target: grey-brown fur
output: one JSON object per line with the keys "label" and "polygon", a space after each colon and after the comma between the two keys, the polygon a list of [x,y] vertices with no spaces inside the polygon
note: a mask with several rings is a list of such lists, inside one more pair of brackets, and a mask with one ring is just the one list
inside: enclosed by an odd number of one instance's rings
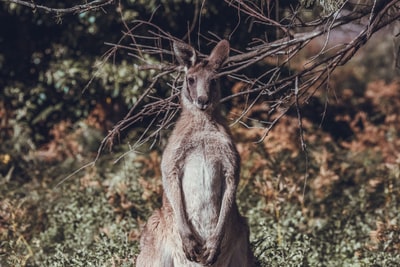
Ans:
{"label": "grey-brown fur", "polygon": [[215,78],[217,71],[229,55],[229,43],[225,40],[218,43],[208,58],[198,62],[194,48],[182,43],[174,43],[174,51],[178,61],[186,68],[186,73],[181,96],[182,111],[164,152],[161,165],[164,193],[162,207],[150,217],[143,231],[140,246],[141,251],[137,259],[137,267],[178,267],[217,266],[244,267],[253,266],[253,258],[249,243],[249,230],[245,220],[239,213],[235,200],[240,171],[240,159],[229,130],[221,116],[219,108],[220,93]]}

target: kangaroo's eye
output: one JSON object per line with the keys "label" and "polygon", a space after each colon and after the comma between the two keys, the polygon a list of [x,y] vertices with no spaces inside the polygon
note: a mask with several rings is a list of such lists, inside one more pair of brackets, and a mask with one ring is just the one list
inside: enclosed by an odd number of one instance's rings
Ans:
{"label": "kangaroo's eye", "polygon": [[187,80],[187,82],[189,86],[193,86],[195,82],[195,78],[193,77],[188,77]]}

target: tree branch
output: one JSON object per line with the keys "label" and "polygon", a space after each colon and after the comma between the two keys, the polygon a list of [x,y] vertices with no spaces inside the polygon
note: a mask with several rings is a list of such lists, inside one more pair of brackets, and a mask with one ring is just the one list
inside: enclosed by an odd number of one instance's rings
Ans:
{"label": "tree branch", "polygon": [[[300,121],[300,100],[306,100],[317,90],[327,84],[332,73],[337,67],[347,63],[354,55],[371,37],[377,31],[400,18],[399,0],[385,1],[385,5],[364,4],[349,12],[340,10],[328,17],[320,17],[308,22],[297,19],[298,15],[295,10],[290,19],[291,23],[286,25],[281,24],[278,20],[274,21],[263,13],[262,9],[257,8],[240,0],[226,0],[230,8],[236,8],[238,12],[251,17],[256,23],[272,25],[281,31],[285,36],[272,42],[257,37],[249,41],[247,49],[243,51],[233,49],[234,53],[226,62],[218,76],[227,76],[245,85],[243,90],[223,98],[221,102],[229,101],[235,98],[245,97],[250,100],[237,117],[235,123],[247,124],[243,121],[251,117],[252,108],[259,103],[268,101],[270,104],[268,112],[269,121],[258,122],[264,124],[264,132],[259,141],[263,141],[271,129],[290,108],[295,107]],[[120,49],[129,51],[130,55],[141,62],[141,70],[153,72],[153,79],[149,87],[143,89],[143,93],[138,102],[129,112],[121,122],[117,124],[104,140],[99,150],[99,155],[107,144],[112,145],[114,139],[123,130],[147,118],[152,118],[144,133],[130,149],[134,150],[145,142],[156,136],[173,121],[174,116],[179,110],[178,98],[179,94],[180,69],[176,64],[171,49],[166,49],[167,45],[178,39],[166,32],[159,26],[149,21],[135,21],[131,29],[127,30],[124,37],[135,42],[126,45],[122,44],[123,38],[116,44],[110,44],[114,53]],[[325,44],[319,52],[311,57],[301,69],[292,71],[288,74],[284,72],[285,68],[290,68],[290,64],[295,56],[311,41],[318,37],[326,38]],[[350,42],[337,45],[333,48],[326,48],[331,31],[349,23],[355,23],[361,27],[360,31]],[[161,80],[172,80],[170,97],[163,99],[152,93]],[[252,77],[244,76],[241,72],[257,64],[258,69],[262,70],[258,76]],[[150,103],[143,105],[138,105],[145,98],[149,99]],[[275,65],[265,64],[273,59],[277,59]],[[305,149],[304,141],[302,140],[303,149]],[[361,23],[362,19],[368,23]]]}
{"label": "tree branch", "polygon": [[52,8],[47,6],[35,4],[34,0],[27,2],[29,1],[17,0],[1,0],[3,1],[13,3],[24,6],[28,7],[35,11],[38,10],[42,10],[49,13],[55,13],[59,15],[61,14],[74,13],[79,13],[86,12],[90,10],[101,8],[114,2],[114,0],[94,0],[90,2],[84,4],[78,5],[73,6],[69,8]]}

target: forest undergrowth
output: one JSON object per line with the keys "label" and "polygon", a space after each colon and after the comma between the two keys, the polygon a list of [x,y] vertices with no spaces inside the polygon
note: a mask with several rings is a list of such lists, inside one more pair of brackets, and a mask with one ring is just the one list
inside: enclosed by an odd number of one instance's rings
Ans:
{"label": "forest undergrowth", "polygon": [[[236,123],[231,127],[242,161],[241,181],[237,196],[241,211],[247,217],[251,230],[251,242],[260,266],[400,266],[400,220],[400,80],[386,81],[382,79],[367,81],[354,74],[350,65],[337,71],[331,79],[331,90],[318,91],[301,106],[304,145],[306,149],[302,149],[297,110],[289,111],[262,142],[257,142],[264,133],[252,120],[250,128]],[[27,133],[10,119],[1,125],[9,136],[9,143],[2,143],[14,152],[0,154],[0,266],[133,266],[137,255],[140,230],[153,210],[160,206],[162,190],[160,169],[160,157],[168,132],[163,133],[164,138],[151,150],[144,148],[142,153],[128,153],[117,162],[113,161],[129,149],[129,140],[135,140],[139,133],[132,130],[111,153],[105,153],[94,165],[90,165],[57,186],[60,181],[75,170],[94,159],[104,133],[107,117],[103,106],[98,105],[85,120],[73,123],[64,120],[56,124],[51,131],[52,140],[33,150],[27,144]],[[253,107],[249,114],[262,120],[268,109],[268,102]],[[236,103],[229,113],[230,123],[243,110],[245,103]],[[12,113],[0,102],[0,117],[5,118]]]}

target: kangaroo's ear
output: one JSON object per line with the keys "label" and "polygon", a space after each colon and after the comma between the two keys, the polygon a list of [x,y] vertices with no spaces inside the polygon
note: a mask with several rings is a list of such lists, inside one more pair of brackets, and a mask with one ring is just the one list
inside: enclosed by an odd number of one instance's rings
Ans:
{"label": "kangaroo's ear", "polygon": [[195,49],[189,45],[185,43],[181,42],[175,42],[174,41],[173,46],[174,53],[180,65],[184,66],[188,68],[194,66],[196,62],[197,58]]}
{"label": "kangaroo's ear", "polygon": [[209,63],[212,67],[213,69],[217,69],[221,67],[225,60],[228,58],[229,54],[230,46],[228,41],[226,40],[221,40],[214,48],[208,58]]}

